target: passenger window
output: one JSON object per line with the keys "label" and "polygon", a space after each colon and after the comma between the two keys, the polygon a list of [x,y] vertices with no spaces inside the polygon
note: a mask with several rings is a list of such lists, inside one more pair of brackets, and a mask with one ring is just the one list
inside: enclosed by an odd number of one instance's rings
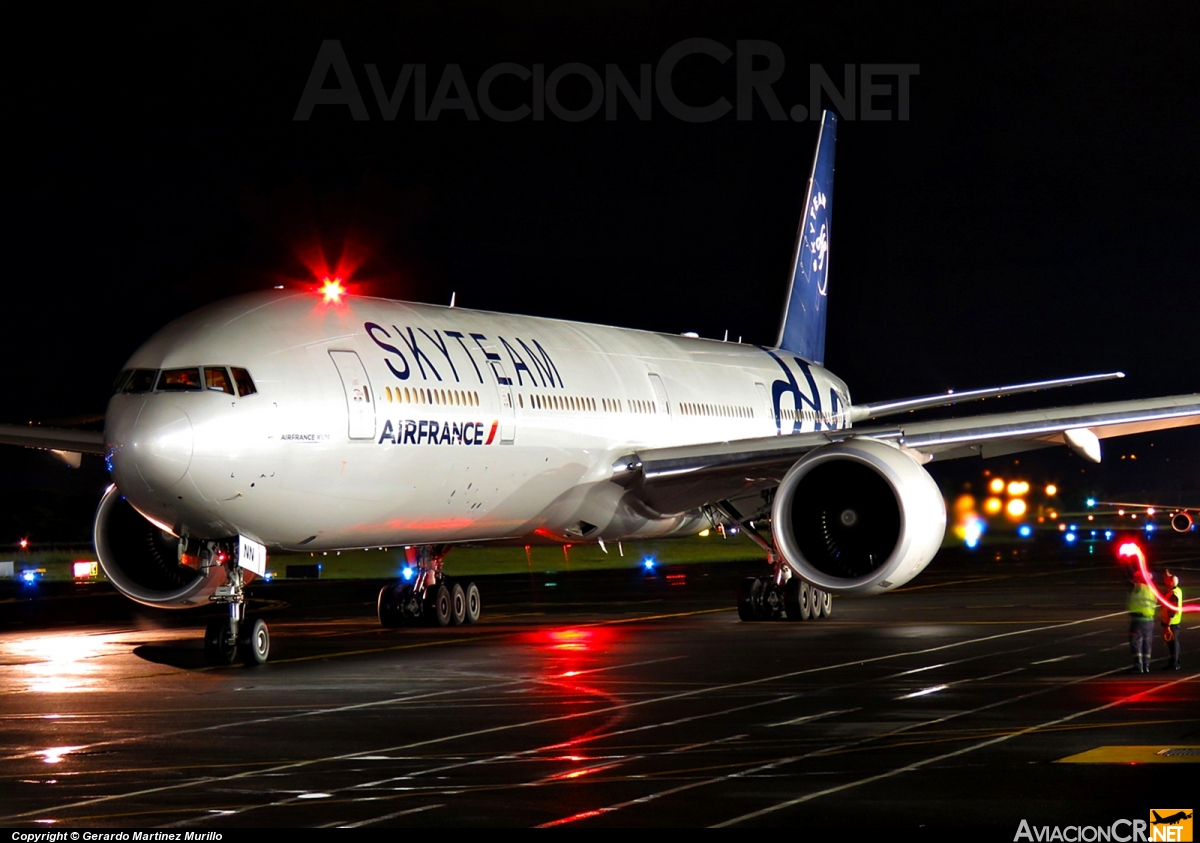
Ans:
{"label": "passenger window", "polygon": [[176,369],[164,370],[160,374],[156,388],[159,391],[201,391],[200,371],[198,367]]}
{"label": "passenger window", "polygon": [[150,392],[153,387],[157,371],[148,369],[135,369],[130,372],[127,380],[125,380],[121,388],[121,392],[128,394],[140,394]]}
{"label": "passenger window", "polygon": [[214,391],[220,391],[232,395],[234,391],[228,375],[226,371],[223,367],[205,367],[204,370],[206,389]]}
{"label": "passenger window", "polygon": [[256,393],[257,391],[253,381],[247,370],[242,368],[232,368],[232,374],[236,384],[239,397],[244,397]]}

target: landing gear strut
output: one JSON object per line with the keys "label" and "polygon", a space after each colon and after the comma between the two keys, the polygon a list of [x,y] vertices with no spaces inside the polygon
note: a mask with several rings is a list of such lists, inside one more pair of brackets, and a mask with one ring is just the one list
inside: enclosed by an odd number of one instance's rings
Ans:
{"label": "landing gear strut", "polygon": [[798,577],[786,563],[773,544],[759,534],[753,523],[748,519],[744,519],[728,501],[723,501],[715,508],[727,519],[739,525],[742,531],[765,551],[773,573],[767,576],[749,577],[742,580],[737,593],[737,604],[739,619],[746,621],[785,619],[789,621],[812,620],[830,616],[832,611],[831,595]]}
{"label": "landing gear strut", "polygon": [[266,623],[260,618],[246,615],[245,572],[238,562],[238,546],[236,542],[204,542],[199,550],[201,566],[207,568],[218,565],[224,567],[227,581],[216,589],[210,601],[227,607],[227,617],[214,620],[207,625],[204,637],[204,647],[207,662],[211,665],[230,665],[239,659],[248,666],[262,665],[268,660],[270,649],[270,636]]}
{"label": "landing gear strut", "polygon": [[409,625],[443,626],[475,623],[481,615],[481,592],[474,582],[461,583],[444,578],[441,564],[450,547],[443,545],[406,548],[412,580],[384,586],[378,594],[377,611],[380,623],[385,629]]}

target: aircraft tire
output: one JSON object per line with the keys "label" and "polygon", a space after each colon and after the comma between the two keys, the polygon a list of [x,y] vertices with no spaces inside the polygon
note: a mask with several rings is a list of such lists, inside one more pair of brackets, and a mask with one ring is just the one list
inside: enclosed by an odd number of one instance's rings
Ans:
{"label": "aircraft tire", "polygon": [[455,582],[450,589],[450,621],[451,625],[458,626],[465,623],[466,611],[466,596],[465,591],[461,585]]}
{"label": "aircraft tire", "polygon": [[229,622],[227,618],[213,620],[207,625],[204,637],[204,645],[206,660],[209,665],[216,666],[224,666],[233,664],[237,654],[236,646],[229,643],[227,634]]}
{"label": "aircraft tire", "polygon": [[450,624],[451,618],[451,601],[449,588],[443,583],[427,591],[426,597],[425,614],[426,623],[430,626],[444,627]]}
{"label": "aircraft tire", "polygon": [[822,616],[826,618],[830,617],[832,613],[832,603],[831,594],[825,591],[820,591],[821,601],[821,608]]}
{"label": "aircraft tire", "polygon": [[824,598],[825,592],[812,586],[811,591],[811,597],[812,619],[817,620],[823,616],[824,608]]}
{"label": "aircraft tire", "polygon": [[787,620],[795,622],[809,619],[811,612],[808,601],[804,599],[804,588],[807,584],[798,577],[794,576],[784,584],[784,599],[785,615]]}
{"label": "aircraft tire", "polygon": [[470,624],[478,622],[482,610],[480,590],[474,582],[468,582],[465,591],[465,607],[464,622]]}
{"label": "aircraft tire", "polygon": [[380,590],[377,601],[377,613],[380,624],[385,628],[396,628],[403,625],[403,616],[401,594],[401,587],[396,585],[386,585]]}
{"label": "aircraft tire", "polygon": [[237,648],[239,657],[246,666],[252,667],[265,664],[269,657],[270,647],[270,638],[267,624],[260,618],[247,618],[242,623],[239,631]]}
{"label": "aircraft tire", "polygon": [[763,584],[761,579],[756,577],[747,577],[742,580],[737,595],[738,616],[743,621],[755,621],[762,620],[765,614],[763,604]]}

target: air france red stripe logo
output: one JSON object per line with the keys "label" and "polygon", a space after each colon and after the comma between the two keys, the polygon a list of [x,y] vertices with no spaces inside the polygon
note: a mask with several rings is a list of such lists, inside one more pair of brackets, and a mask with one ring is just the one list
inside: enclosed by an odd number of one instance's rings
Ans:
{"label": "air france red stripe logo", "polygon": [[485,438],[485,422],[463,422],[428,419],[415,420],[411,419],[393,421],[389,419],[385,421],[377,444],[412,445],[490,445],[494,440],[498,425],[498,420],[493,421]]}

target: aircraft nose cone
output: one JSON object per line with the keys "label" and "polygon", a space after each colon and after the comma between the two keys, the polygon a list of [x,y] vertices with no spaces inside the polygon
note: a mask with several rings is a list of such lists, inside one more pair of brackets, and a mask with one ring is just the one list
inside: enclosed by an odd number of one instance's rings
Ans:
{"label": "aircraft nose cone", "polygon": [[193,452],[193,430],[189,417],[180,407],[164,397],[154,396],[145,401],[135,419],[114,426],[111,442],[114,451],[112,459],[115,479],[121,481],[117,474],[126,473],[129,467],[134,469],[149,491],[159,491],[169,488],[184,477],[190,465]]}

